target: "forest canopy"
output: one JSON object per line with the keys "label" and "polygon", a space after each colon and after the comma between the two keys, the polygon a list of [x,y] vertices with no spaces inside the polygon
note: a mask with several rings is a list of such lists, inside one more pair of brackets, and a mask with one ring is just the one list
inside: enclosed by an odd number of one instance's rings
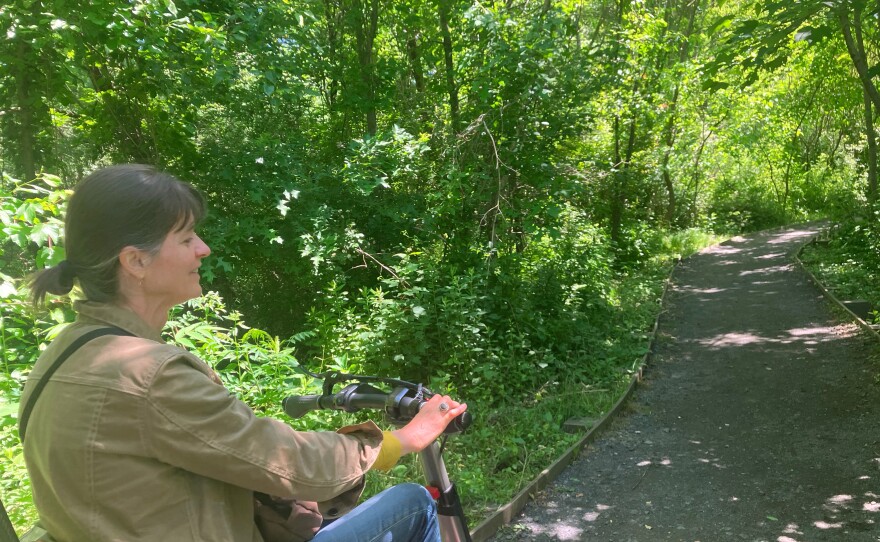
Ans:
{"label": "forest canopy", "polygon": [[[876,193],[876,139],[872,121],[879,106],[878,4],[864,1],[528,1],[484,2],[355,0],[287,1],[258,3],[155,0],[89,3],[18,0],[1,8],[0,73],[0,161],[6,185],[33,180],[40,172],[57,175],[65,188],[102,163],[153,163],[197,184],[208,196],[213,211],[204,233],[216,250],[206,266],[206,280],[265,327],[285,334],[302,327],[312,306],[326,312],[332,287],[355,292],[389,279],[413,286],[387,271],[397,267],[431,273],[429,280],[467,280],[469,270],[491,278],[495,289],[548,265],[542,246],[552,245],[561,262],[585,261],[572,234],[611,251],[618,264],[638,259],[643,230],[696,227],[720,230],[759,228],[816,215],[855,211]],[[492,308],[500,319],[510,319],[512,308]]]}

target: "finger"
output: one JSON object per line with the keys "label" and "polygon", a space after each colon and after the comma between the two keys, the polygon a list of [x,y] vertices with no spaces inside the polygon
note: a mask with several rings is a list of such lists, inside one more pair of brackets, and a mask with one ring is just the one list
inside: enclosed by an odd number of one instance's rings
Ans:
{"label": "finger", "polygon": [[453,417],[456,417],[464,413],[467,409],[467,403],[459,403],[454,407],[449,410],[448,414]]}

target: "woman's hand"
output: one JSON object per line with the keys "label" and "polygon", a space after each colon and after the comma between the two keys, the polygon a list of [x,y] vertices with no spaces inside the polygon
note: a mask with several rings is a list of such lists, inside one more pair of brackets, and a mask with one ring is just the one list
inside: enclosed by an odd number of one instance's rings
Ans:
{"label": "woman's hand", "polygon": [[459,403],[453,400],[448,396],[434,395],[424,404],[418,414],[405,426],[391,433],[400,441],[403,453],[419,452],[435,441],[451,421],[466,411],[467,407],[466,403]]}

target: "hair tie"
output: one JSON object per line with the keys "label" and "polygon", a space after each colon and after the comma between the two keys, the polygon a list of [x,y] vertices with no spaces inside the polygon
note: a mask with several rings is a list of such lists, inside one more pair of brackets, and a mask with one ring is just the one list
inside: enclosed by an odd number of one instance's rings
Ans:
{"label": "hair tie", "polygon": [[55,266],[59,269],[60,273],[61,282],[65,285],[69,284],[72,288],[73,280],[77,274],[73,264],[66,260],[64,260]]}

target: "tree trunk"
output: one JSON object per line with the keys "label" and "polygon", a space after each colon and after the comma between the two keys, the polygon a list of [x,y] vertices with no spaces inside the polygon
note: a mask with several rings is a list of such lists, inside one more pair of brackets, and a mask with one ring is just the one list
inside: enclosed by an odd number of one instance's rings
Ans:
{"label": "tree trunk", "polygon": [[785,213],[787,209],[790,192],[790,188],[792,176],[792,169],[796,156],[797,149],[799,149],[798,140],[802,132],[802,128],[808,116],[813,109],[813,105],[816,97],[819,93],[825,81],[819,78],[816,84],[801,115],[795,128],[792,132],[786,164],[783,173],[783,185],[784,187],[781,202],[783,213]]}
{"label": "tree trunk", "polygon": [[407,38],[406,43],[407,53],[410,63],[410,67],[417,92],[421,95],[425,90],[425,82],[418,41],[418,30],[407,30]]}
{"label": "tree trunk", "polygon": [[691,205],[691,226],[696,225],[699,216],[698,209],[698,204],[700,184],[700,170],[703,152],[708,141],[714,133],[714,127],[702,138],[698,147],[694,162],[692,176],[693,189]]}
{"label": "tree trunk", "polygon": [[679,96],[680,88],[679,84],[676,83],[673,96],[668,108],[668,117],[664,132],[665,133],[664,140],[665,147],[661,164],[661,168],[664,185],[667,193],[667,207],[664,221],[667,225],[671,225],[675,219],[676,211],[676,197],[674,184],[669,169],[669,164],[675,141],[675,131],[676,107]]}
{"label": "tree trunk", "polygon": [[19,148],[18,173],[22,176],[22,180],[29,181],[35,178],[36,174],[35,145],[35,132],[33,108],[35,98],[32,94],[32,79],[34,71],[33,64],[33,50],[25,36],[17,36],[18,41],[16,54],[17,58],[16,83],[16,95],[18,104]]}
{"label": "tree trunk", "polygon": [[[880,92],[872,82],[866,57],[863,41],[861,38],[861,13],[860,8],[856,7],[853,11],[854,21],[852,25],[850,24],[849,15],[846,9],[849,4],[845,4],[839,8],[838,15],[848,52],[854,64],[856,70],[864,88],[875,108],[880,109]],[[856,37],[853,36],[853,26],[855,29]]]}
{"label": "tree trunk", "polygon": [[625,210],[628,173],[628,167],[634,148],[635,118],[631,119],[629,126],[627,146],[621,156],[621,140],[622,136],[619,116],[615,116],[614,121],[614,170],[612,174],[610,201],[610,238],[615,243],[620,241],[623,219]]}
{"label": "tree trunk", "polygon": [[[674,184],[669,169],[669,165],[675,142],[675,132],[678,102],[680,94],[681,82],[676,82],[672,98],[668,106],[668,118],[664,130],[664,141],[665,147],[661,164],[661,168],[664,185],[667,195],[667,207],[664,220],[667,225],[672,225],[675,219],[677,202]],[[689,38],[693,32],[696,13],[699,6],[699,1],[694,1],[688,16],[688,23],[683,36],[684,40],[679,49],[678,64],[683,64],[689,56]]]}
{"label": "tree trunk", "polygon": [[[145,134],[142,125],[146,119],[141,108],[141,104],[129,97],[124,88],[115,84],[110,71],[107,67],[100,67],[93,65],[88,68],[88,74],[93,88],[100,96],[109,121],[113,123],[116,139],[113,143],[121,154],[128,160],[138,163],[160,164],[160,157],[154,139]],[[98,59],[97,52],[92,51]]]}
{"label": "tree trunk", "polygon": [[449,23],[450,5],[449,0],[438,0],[438,11],[441,35],[442,35],[446,75],[446,81],[449,100],[451,125],[453,134],[457,131],[459,126],[459,102],[458,91],[455,80],[453,57],[453,48],[451,34],[449,28]]}
{"label": "tree trunk", "polygon": [[326,98],[328,110],[331,116],[335,113],[340,86],[339,78],[334,69],[340,64],[339,59],[340,43],[339,30],[341,26],[342,15],[344,11],[341,6],[333,0],[325,0],[324,5],[327,30],[328,58],[331,67],[327,76],[329,81],[326,85]]}
{"label": "tree trunk", "polygon": [[375,72],[374,45],[378,29],[378,20],[380,4],[380,0],[366,0],[366,4],[359,3],[355,12],[356,19],[354,27],[359,65],[360,81],[362,88],[365,111],[366,133],[373,137],[377,132],[377,118]]}
{"label": "tree trunk", "polygon": [[866,91],[863,92],[864,100],[864,108],[865,126],[867,141],[868,182],[867,191],[867,197],[869,202],[873,204],[877,201],[878,179],[878,160],[877,139],[874,124],[874,108],[871,100]]}

